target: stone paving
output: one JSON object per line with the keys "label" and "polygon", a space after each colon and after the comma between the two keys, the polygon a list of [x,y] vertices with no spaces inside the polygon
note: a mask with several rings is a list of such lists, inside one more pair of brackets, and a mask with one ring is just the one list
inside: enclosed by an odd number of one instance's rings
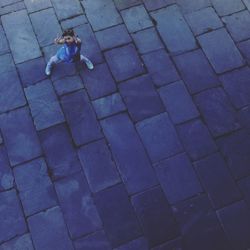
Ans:
{"label": "stone paving", "polygon": [[[250,13],[250,0],[0,0],[0,159],[0,250],[192,250],[250,250]],[[96,68],[91,72],[79,64],[61,64],[56,67],[51,78],[46,77],[44,70],[47,61],[59,47],[53,44],[53,39],[66,28],[74,28],[83,42],[82,52],[94,62]]]}

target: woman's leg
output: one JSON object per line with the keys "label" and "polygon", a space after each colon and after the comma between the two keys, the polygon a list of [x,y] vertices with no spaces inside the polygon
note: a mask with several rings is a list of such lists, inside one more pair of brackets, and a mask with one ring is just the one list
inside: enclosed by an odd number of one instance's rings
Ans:
{"label": "woman's leg", "polygon": [[45,71],[45,74],[49,76],[50,74],[51,76],[51,72],[53,65],[60,63],[62,61],[55,55],[53,56],[52,56],[47,64]]}
{"label": "woman's leg", "polygon": [[86,57],[81,54],[80,57],[80,61],[85,63],[87,65],[88,69],[92,70],[94,67],[93,63]]}

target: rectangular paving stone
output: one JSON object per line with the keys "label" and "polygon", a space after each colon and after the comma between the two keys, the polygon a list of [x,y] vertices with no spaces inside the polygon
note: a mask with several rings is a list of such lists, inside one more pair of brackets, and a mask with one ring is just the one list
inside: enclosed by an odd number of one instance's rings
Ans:
{"label": "rectangular paving stone", "polygon": [[101,49],[104,50],[119,46],[125,44],[130,43],[132,39],[131,38],[124,24],[121,24],[107,29],[96,32],[95,31],[95,35],[99,44]]}
{"label": "rectangular paving stone", "polygon": [[246,176],[250,174],[249,161],[250,163],[250,137],[247,131],[241,130],[230,135],[217,140],[217,143],[221,151],[224,156],[231,171],[235,179],[238,179]]}
{"label": "rectangular paving stone", "polygon": [[[87,17],[94,31],[95,31],[107,28],[122,23],[122,20],[120,16],[118,11],[116,9],[114,4],[112,0],[97,0],[93,1],[89,0],[82,0],[82,3],[84,7]],[[96,13],[101,13],[101,15],[96,15]]]}
{"label": "rectangular paving stone", "polygon": [[81,249],[88,250],[95,250],[93,249],[99,250],[97,249],[104,250],[111,250],[111,246],[107,239],[106,235],[105,235],[104,231],[97,231],[96,233],[92,234],[80,239],[77,239],[74,243],[75,249],[78,250],[83,250]]}
{"label": "rectangular paving stone", "polygon": [[233,250],[226,237],[220,225],[217,217],[215,213],[212,209],[210,203],[206,195],[201,195],[179,203],[173,207],[174,214],[180,226],[182,235],[183,243],[185,250],[192,250],[196,249],[211,250],[211,249],[226,250],[228,249]]}
{"label": "rectangular paving stone", "polygon": [[9,161],[6,149],[5,148],[2,144],[0,147],[0,164],[1,168],[0,173],[0,191],[3,191],[12,188],[14,184],[14,178],[11,170]]}
{"label": "rectangular paving stone", "polygon": [[29,234],[25,234],[21,236],[13,239],[1,245],[0,246],[0,250],[19,250],[19,249],[21,250],[22,248],[26,250],[34,250],[34,247],[33,247],[31,238]]}
{"label": "rectangular paving stone", "polygon": [[250,231],[250,213],[249,209],[243,200],[238,202],[231,205],[221,209],[221,210],[217,211],[218,216],[227,235],[230,241],[234,248],[239,249],[246,249],[249,247],[250,243],[249,233]]}
{"label": "rectangular paving stone", "polygon": [[78,173],[74,175],[66,178],[59,181],[55,182],[55,187],[61,207],[71,238],[79,238],[80,236],[94,232],[101,228],[101,221],[96,209],[95,205],[89,191],[88,185],[83,174],[82,173]]}
{"label": "rectangular paving stone", "polygon": [[12,166],[32,159],[37,157],[41,155],[41,149],[39,141],[31,117],[27,108],[22,108],[5,114],[0,117],[0,126],[4,140],[8,153],[9,159]]}
{"label": "rectangular paving stone", "polygon": [[7,41],[5,33],[3,29],[2,25],[0,25],[0,55],[3,54],[4,54],[10,51],[9,48],[8,41]]}
{"label": "rectangular paving stone", "polygon": [[164,112],[164,107],[162,102],[157,92],[154,87],[153,83],[149,75],[144,75],[139,77],[129,80],[119,84],[119,88],[121,95],[123,98],[130,114],[133,120],[136,121],[142,120],[148,117]]}
{"label": "rectangular paving stone", "polygon": [[[52,44],[54,40],[58,35],[62,33],[61,28],[59,24],[53,8],[49,8],[49,9],[44,10],[30,14],[31,21],[39,43],[41,47],[43,47],[47,45]],[[47,28],[50,27],[49,29]]]}
{"label": "rectangular paving stone", "polygon": [[[129,241],[139,237],[141,234],[141,230],[135,213],[133,208],[131,204],[127,193],[123,185],[117,185],[99,192],[93,196],[99,213],[103,222],[103,226],[107,236],[113,248],[117,247]],[[115,210],[115,221],[113,215]]]}
{"label": "rectangular paving stone", "polygon": [[73,173],[79,172],[81,170],[81,166],[79,161],[77,157],[77,154],[73,146],[73,143],[69,133],[65,125],[61,124],[39,132],[39,136],[44,153],[45,153],[46,161],[50,170],[51,178],[55,179],[67,176]]}
{"label": "rectangular paving stone", "polygon": [[[36,58],[41,56],[41,52],[35,35],[27,13],[24,9],[1,17],[3,26],[13,55],[15,63],[20,63],[32,59]],[[17,29],[20,35],[16,34]]]}
{"label": "rectangular paving stone", "polygon": [[16,183],[19,194],[26,216],[33,214],[54,206],[57,205],[57,200],[53,185],[48,175],[47,166],[43,158],[39,158],[28,163],[20,165],[14,169],[15,183]]}
{"label": "rectangular paving stone", "polygon": [[177,3],[180,7],[182,12],[185,13],[193,12],[198,10],[201,9],[205,8],[211,5],[210,0],[200,0],[192,1],[180,0],[176,0]]}
{"label": "rectangular paving stone", "polygon": [[175,237],[179,234],[179,230],[171,209],[160,187],[156,187],[143,193],[136,195],[132,197],[132,203],[138,216],[143,228],[144,233],[149,242],[150,247],[161,244],[167,240]]}
{"label": "rectangular paving stone", "polygon": [[176,3],[176,0],[143,0],[145,6],[148,11],[151,11],[162,8],[168,5],[170,5]]}
{"label": "rectangular paving stone", "polygon": [[212,88],[214,89],[207,90],[195,96],[195,101],[209,128],[213,136],[219,136],[235,130],[241,128],[237,118],[235,110],[233,108],[231,103],[222,88]]}
{"label": "rectangular paving stone", "polygon": [[[205,34],[198,37],[198,40],[202,48],[208,59],[217,73],[222,73],[226,71],[228,71],[241,66],[244,64],[244,60],[241,55],[239,51],[235,45],[233,41],[227,32],[223,27],[222,29],[216,30]],[[223,46],[218,46],[218,42],[223,44]]]}
{"label": "rectangular paving stone", "polygon": [[5,54],[0,56],[0,74],[3,73],[14,71],[16,71],[14,62],[11,54],[9,53]]}
{"label": "rectangular paving stone", "polygon": [[146,54],[145,53],[142,57],[150,75],[154,82],[157,87],[179,80],[180,78],[173,63],[168,55],[165,50],[159,50],[157,51]]}
{"label": "rectangular paving stone", "polygon": [[139,238],[134,240],[133,240],[125,244],[120,246],[120,247],[113,249],[116,250],[128,250],[126,249],[133,250],[138,249],[142,250],[146,250],[149,249],[148,240],[146,238],[142,237]]}
{"label": "rectangular paving stone", "polygon": [[65,119],[58,101],[51,82],[49,80],[45,80],[40,82],[35,85],[25,88],[25,94],[27,98],[36,129],[41,130],[65,121]]}
{"label": "rectangular paving stone", "polygon": [[137,47],[140,53],[142,54],[156,50],[164,48],[164,47],[157,33],[154,28],[150,28],[141,31],[135,32],[137,33],[132,34],[132,36]]}
{"label": "rectangular paving stone", "polygon": [[249,39],[250,37],[250,33],[248,29],[247,28],[250,24],[250,14],[248,10],[244,10],[246,11],[242,11],[223,18],[222,19],[226,26],[234,41],[238,42],[244,40]]}
{"label": "rectangular paving stone", "polygon": [[238,42],[238,47],[243,56],[246,60],[249,65],[250,61],[250,48],[249,43],[250,45],[250,40],[245,40],[247,41],[243,41],[239,43]]}
{"label": "rectangular paving stone", "polygon": [[25,10],[26,8],[26,7],[23,1],[20,1],[9,5],[3,6],[5,7],[0,8],[0,16],[1,16],[15,12],[22,10]]}
{"label": "rectangular paving stone", "polygon": [[142,191],[147,188],[151,187],[157,184],[156,176],[151,165],[141,142],[132,123],[129,118],[126,114],[121,114],[102,120],[101,123],[104,133],[109,143],[118,168],[121,174],[123,180],[129,193],[130,194]]}
{"label": "rectangular paving stone", "polygon": [[72,250],[74,249],[71,241],[68,235],[67,229],[65,224],[64,219],[59,207],[55,207],[43,212],[42,212],[28,218],[28,223],[35,249],[40,250],[53,250],[57,249],[64,250]]}
{"label": "rectangular paving stone", "polygon": [[187,14],[185,17],[192,30],[195,35],[199,35],[206,32],[219,28],[223,26],[223,24],[215,11],[212,7],[208,7],[208,8],[203,9]]}
{"label": "rectangular paving stone", "polygon": [[26,6],[29,13],[37,11],[44,9],[46,9],[50,7],[52,7],[51,1],[49,0],[38,1],[30,0],[24,0],[24,2]]}
{"label": "rectangular paving stone", "polygon": [[119,10],[125,9],[136,5],[141,4],[141,0],[125,0],[127,1],[121,0],[114,0],[114,1],[116,5]]}
{"label": "rectangular paving stone", "polygon": [[190,52],[174,57],[174,60],[179,70],[181,75],[187,86],[187,87],[191,94],[193,94],[199,92],[203,90],[217,86],[219,83],[219,81],[215,73],[209,63],[201,49]]}
{"label": "rectangular paving stone", "polygon": [[22,211],[22,209],[15,190],[13,188],[12,190],[3,192],[0,193],[0,210],[1,208],[0,219],[1,223],[0,224],[0,244],[5,241],[9,240],[15,237],[15,236],[24,234],[27,230],[26,224],[24,218]]}
{"label": "rectangular paving stone", "polygon": [[10,72],[1,73],[1,77],[0,86],[1,90],[0,105],[0,113],[2,113],[25,105],[26,101],[24,95],[21,85],[20,81],[16,72],[17,71],[8,71]]}
{"label": "rectangular paving stone", "polygon": [[17,65],[18,71],[21,78],[22,83],[23,87],[26,87],[34,84],[35,83],[45,79],[47,77],[44,72],[45,70],[46,65],[44,59],[45,58],[40,57]]}
{"label": "rectangular paving stone", "polygon": [[175,5],[169,7],[161,9],[151,13],[152,16],[157,23],[157,28],[164,42],[171,53],[176,54],[195,49],[197,47],[196,42],[191,31],[179,10],[179,8]]}
{"label": "rectangular paving stone", "polygon": [[0,4],[0,7],[3,7],[7,5],[13,4],[19,1],[20,0],[2,0]]}
{"label": "rectangular paving stone", "polygon": [[178,82],[173,83],[163,87],[159,89],[159,93],[164,104],[166,109],[168,112],[173,122],[177,124],[177,123],[181,123],[199,116],[199,113],[196,107],[193,102],[191,97],[188,92],[183,82],[182,81],[178,81]]}
{"label": "rectangular paving stone", "polygon": [[83,24],[86,24],[88,21],[85,15],[83,15],[85,14],[81,15],[68,19],[65,20],[61,22],[62,29],[65,30],[67,29],[76,27]]}
{"label": "rectangular paving stone", "polygon": [[175,250],[179,249],[182,250],[180,249],[184,249],[183,242],[182,244],[182,240],[181,238],[178,238],[171,240],[159,246],[152,248],[152,250],[170,250],[177,249]]}
{"label": "rectangular paving stone", "polygon": [[94,70],[85,72],[81,71],[81,76],[83,80],[84,84],[91,99],[96,99],[107,95],[115,92],[116,90],[116,85],[114,79],[113,79],[108,67],[107,67],[106,63],[102,63],[104,64],[100,64],[96,65]]}
{"label": "rectangular paving stone", "polygon": [[182,150],[182,146],[177,135],[176,131],[166,112],[161,114],[147,119],[136,124],[136,127],[139,134],[152,162],[156,162],[181,152]]}
{"label": "rectangular paving stone", "polygon": [[75,32],[79,37],[82,41],[82,54],[87,57],[95,64],[103,62],[103,57],[101,53],[101,50],[94,34],[89,24],[85,24],[79,26],[74,29]]}
{"label": "rectangular paving stone", "polygon": [[92,192],[97,192],[102,190],[119,182],[120,182],[120,178],[117,169],[105,140],[100,140],[81,147],[78,151],[78,155],[82,164],[84,172],[88,181],[90,188]]}
{"label": "rectangular paving stone", "polygon": [[235,12],[239,12],[239,11],[244,9],[245,7],[241,0],[211,0],[211,2],[213,5],[217,13],[221,16],[223,16],[231,14]]}
{"label": "rectangular paving stone", "polygon": [[242,179],[238,182],[238,186],[239,185],[241,191],[243,194],[245,200],[249,207],[250,205],[250,176],[247,177]]}
{"label": "rectangular paving stone", "polygon": [[185,153],[182,153],[163,161],[156,166],[157,175],[160,182],[163,190],[170,204],[174,204],[180,201],[184,200],[200,193],[203,191],[197,176],[190,161]]}
{"label": "rectangular paving stone", "polygon": [[230,173],[226,164],[220,154],[216,153],[201,160],[196,162],[195,163],[196,170],[200,178],[201,182],[208,194],[212,202],[213,206],[217,209],[228,205],[236,201],[241,200],[242,196]]}
{"label": "rectangular paving stone", "polygon": [[61,97],[61,102],[65,116],[70,128],[73,138],[74,142],[78,145],[84,144],[91,141],[98,139],[102,137],[102,135],[99,124],[98,124],[96,116],[85,91],[81,89],[80,91]]}
{"label": "rectangular paving stone", "polygon": [[139,6],[132,7],[128,9],[121,11],[121,14],[123,18],[124,22],[128,29],[130,33],[131,33],[153,26],[153,24],[148,14],[143,5],[137,5]]}
{"label": "rectangular paving stone", "polygon": [[217,147],[207,128],[201,120],[197,119],[196,120],[188,122],[184,124],[179,125],[177,128],[178,133],[185,149],[191,158],[193,160],[197,160],[206,156],[216,151],[217,151]]}
{"label": "rectangular paving stone", "polygon": [[81,79],[78,75],[73,75],[75,76],[66,76],[57,80],[53,82],[53,85],[57,94],[58,95],[62,95],[70,93],[80,89],[84,88],[84,87],[83,83]]}
{"label": "rectangular paving stone", "polygon": [[79,1],[77,0],[51,0],[53,6],[55,10],[57,16],[59,20],[65,19],[82,14],[83,12],[82,8]]}
{"label": "rectangular paving stone", "polygon": [[104,53],[107,62],[116,81],[122,81],[132,77],[134,77],[141,74],[145,72],[145,71],[139,57],[133,44],[130,44],[125,46],[114,49],[111,50]]}
{"label": "rectangular paving stone", "polygon": [[245,106],[250,104],[250,70],[247,66],[246,68],[239,69],[223,75],[220,78],[223,84],[223,86],[230,99],[236,108],[241,108]]}
{"label": "rectangular paving stone", "polygon": [[246,106],[248,107],[245,107],[238,112],[238,116],[241,126],[249,131],[250,131],[250,106]]}
{"label": "rectangular paving stone", "polygon": [[126,110],[126,107],[119,93],[115,93],[115,94],[98,99],[92,102],[94,108],[96,112],[98,118],[101,119],[114,114],[121,112]]}

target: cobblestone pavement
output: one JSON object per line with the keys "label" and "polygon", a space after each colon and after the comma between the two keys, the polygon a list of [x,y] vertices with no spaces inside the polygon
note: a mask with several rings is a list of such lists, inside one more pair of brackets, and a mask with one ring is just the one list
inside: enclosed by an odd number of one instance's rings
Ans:
{"label": "cobblestone pavement", "polygon": [[[0,250],[148,250],[250,250],[250,68],[250,0],[0,0],[0,88]],[[95,69],[89,72],[84,65],[61,64],[56,67],[51,78],[47,78],[44,73],[45,64],[58,48],[52,41],[64,29],[73,27],[83,41],[83,53],[95,63]]]}

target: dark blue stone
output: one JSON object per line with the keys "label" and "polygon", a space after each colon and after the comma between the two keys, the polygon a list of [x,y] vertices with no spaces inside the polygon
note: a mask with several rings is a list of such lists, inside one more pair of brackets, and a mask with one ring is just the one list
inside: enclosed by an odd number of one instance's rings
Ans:
{"label": "dark blue stone", "polygon": [[209,7],[208,8],[202,9],[199,10],[186,15],[185,17],[191,28],[194,34],[197,35],[216,29],[222,27],[223,25],[217,14],[213,8]]}
{"label": "dark blue stone", "polygon": [[120,112],[126,110],[126,107],[119,93],[115,93],[115,94],[98,99],[92,102],[94,108],[97,114],[97,117],[100,118],[100,119]]}
{"label": "dark blue stone", "polygon": [[238,184],[244,196],[244,198],[250,208],[250,176],[247,177],[242,179],[238,182]]}
{"label": "dark blue stone", "polygon": [[143,237],[141,237],[139,238],[134,240],[117,248],[114,249],[117,250],[139,250],[137,249],[144,250],[148,250],[149,248],[147,239]]}
{"label": "dark blue stone", "polygon": [[249,165],[250,161],[250,134],[243,130],[241,130],[225,137],[218,139],[217,143],[218,143],[219,147],[222,152],[233,175],[236,179],[244,177],[250,174],[250,169]]}
{"label": "dark blue stone", "polygon": [[[217,73],[222,73],[233,69],[241,66],[245,63],[238,49],[235,45],[232,39],[225,29],[223,28],[218,30],[207,33],[198,37],[198,40],[203,50],[216,72]],[[223,44],[223,46],[218,46],[218,44]]]}
{"label": "dark blue stone", "polygon": [[80,163],[77,157],[77,154],[72,144],[71,138],[69,133],[64,124],[58,125],[45,130],[40,132],[39,135],[41,142],[50,171],[52,178],[58,178],[63,177],[76,172],[80,171],[81,167]]}
{"label": "dark blue stone", "polygon": [[107,239],[105,234],[104,231],[97,231],[96,233],[92,234],[80,239],[77,239],[74,243],[75,249],[78,250],[111,250],[111,248],[110,244]]}
{"label": "dark blue stone", "polygon": [[182,147],[178,137],[176,131],[166,112],[161,114],[147,119],[141,122],[137,123],[137,129],[140,136],[145,146],[152,161],[155,162],[171,156],[176,154],[182,151]]}
{"label": "dark blue stone", "polygon": [[152,250],[182,250],[184,249],[182,239],[180,238],[176,238],[178,239],[171,240],[159,246],[152,248]]}
{"label": "dark blue stone", "polygon": [[123,185],[117,185],[107,189],[95,194],[95,202],[99,213],[103,222],[103,226],[105,230],[107,237],[111,243],[114,248],[119,246],[129,241],[139,237],[141,234],[141,230],[137,220],[137,218],[133,208],[129,200],[128,194],[125,189]]}
{"label": "dark blue stone", "polygon": [[156,176],[147,156],[145,150],[133,125],[128,116],[124,114],[120,114],[106,119],[101,121],[101,124],[105,135],[109,143],[117,165],[127,189],[130,194],[142,191],[147,188],[151,187],[157,184]]}
{"label": "dark blue stone", "polygon": [[22,203],[26,216],[33,214],[54,206],[57,204],[57,199],[55,193],[54,188],[48,175],[47,167],[44,159],[40,158],[14,168],[15,183],[16,183]]}
{"label": "dark blue stone", "polygon": [[128,108],[128,110],[133,120],[136,121],[142,120],[148,117],[164,112],[164,107],[160,98],[157,92],[154,87],[152,80],[148,75],[144,75],[146,76],[141,76],[128,81],[124,82],[119,85],[119,89],[122,96]]}
{"label": "dark blue stone", "polygon": [[75,143],[79,145],[101,138],[102,134],[100,130],[100,127],[97,121],[96,116],[85,91],[81,90],[79,91],[62,97],[61,101],[64,113],[67,121],[71,130],[72,135]]}
{"label": "dark blue stone", "polygon": [[10,166],[10,165],[6,150],[2,144],[0,147],[0,167],[1,165],[0,174],[0,191],[6,190],[12,188],[14,184],[14,180]]}
{"label": "dark blue stone", "polygon": [[125,25],[121,24],[101,31],[95,32],[95,35],[102,50],[108,49],[123,45],[124,44],[126,44],[132,41],[131,37],[129,35]]}
{"label": "dark blue stone", "polygon": [[223,75],[220,78],[223,84],[223,86],[230,99],[236,108],[241,108],[249,104],[250,104],[250,70],[247,66],[247,68],[244,68],[237,70],[231,72]]}
{"label": "dark blue stone", "polygon": [[157,187],[132,197],[132,203],[138,216],[143,228],[144,233],[149,242],[149,246],[152,247],[160,244],[175,237],[179,235],[179,230],[171,209],[160,187]]}
{"label": "dark blue stone", "polygon": [[217,151],[217,147],[207,128],[203,123],[201,120],[195,120],[178,126],[178,132],[185,149],[191,158],[192,160],[196,160]]}
{"label": "dark blue stone", "polygon": [[99,229],[101,229],[101,221],[94,204],[89,189],[87,182],[83,174],[81,172],[74,175],[61,180],[55,183],[55,187],[61,207],[66,223],[68,227],[71,238],[79,238],[80,236],[94,232]]}
{"label": "dark blue stone", "polygon": [[112,93],[116,91],[116,85],[108,68],[106,64],[104,63],[105,64],[100,64],[96,65],[94,70],[93,71],[81,72],[81,75],[88,93],[89,94],[91,99],[96,99],[107,95]]}
{"label": "dark blue stone", "polygon": [[37,58],[17,65],[18,70],[20,75],[23,86],[26,87],[40,81],[45,79],[46,77],[45,72],[44,74],[45,67],[45,63],[44,58]]}
{"label": "dark blue stone", "polygon": [[163,161],[159,164],[158,164],[156,169],[159,180],[168,200],[172,204],[184,200],[193,196],[203,191],[201,187],[200,183],[191,163],[186,154],[180,154],[178,155]]}
{"label": "dark blue stone", "polygon": [[13,188],[12,190],[3,192],[0,193],[0,202],[1,206],[0,221],[1,221],[0,226],[0,244],[4,241],[10,240],[10,239],[15,237],[15,236],[24,234],[27,230],[21,206],[17,196],[16,192]]}
{"label": "dark blue stone", "polygon": [[207,90],[195,96],[195,101],[209,128],[213,136],[219,136],[235,130],[240,128],[240,125],[238,121],[236,113],[229,99],[222,88],[216,88]]}
{"label": "dark blue stone", "polygon": [[82,54],[90,59],[92,62],[97,63],[103,62],[103,56],[102,56],[100,48],[93,32],[89,24],[86,24],[79,26],[74,29],[75,32],[79,37],[82,41]]}
{"label": "dark blue stone", "polygon": [[55,88],[55,90],[58,95],[62,95],[67,94],[74,91],[82,89],[84,87],[81,78],[77,75],[73,76],[68,76],[61,78],[60,79],[53,82],[53,84]]}
{"label": "dark blue stone", "polygon": [[119,10],[125,9],[131,7],[135,5],[141,4],[143,2],[140,0],[125,0],[127,1],[121,0],[114,0],[115,4]]}
{"label": "dark blue stone", "polygon": [[219,81],[208,61],[205,56],[201,50],[196,50],[191,52],[190,52],[174,57],[174,60],[180,72],[183,79],[187,85],[188,88],[191,94],[196,93],[209,88],[217,86],[219,83]]}
{"label": "dark blue stone", "polygon": [[28,218],[28,222],[30,231],[34,245],[36,250],[53,250],[57,249],[64,250],[72,250],[74,249],[71,241],[68,235],[67,228],[64,221],[63,215],[59,207],[54,207],[50,209],[32,216]]}
{"label": "dark blue stone", "polygon": [[97,192],[108,187],[120,182],[119,174],[115,165],[112,159],[111,154],[104,140],[99,141],[95,142],[82,147],[78,150],[78,154],[81,162],[90,187],[93,192]]}
{"label": "dark blue stone", "polygon": [[196,42],[192,33],[190,29],[180,11],[177,5],[172,5],[172,6],[165,8],[152,12],[152,16],[157,23],[157,28],[161,36],[169,51],[174,54],[178,54],[187,51],[195,49],[197,47]]}
{"label": "dark blue stone", "polygon": [[142,56],[144,62],[149,72],[149,73],[153,80],[154,84],[158,87],[169,83],[174,82],[180,79],[175,67],[172,62],[165,50],[160,50],[146,54]]}
{"label": "dark blue stone", "polygon": [[4,54],[8,52],[9,52],[8,40],[7,42],[7,40],[2,26],[0,24],[0,54]]}
{"label": "dark blue stone", "polygon": [[188,120],[190,120],[200,115],[196,107],[193,102],[191,97],[188,92],[183,82],[182,81],[178,81],[178,82],[173,83],[163,87],[159,89],[159,92],[166,109],[168,112],[172,120],[175,124],[184,122]]}
{"label": "dark blue stone", "polygon": [[133,34],[132,35],[133,38],[137,48],[138,48],[140,53],[143,54],[156,50],[164,48],[164,47],[155,29],[156,28],[148,28],[150,29],[143,30]]}
{"label": "dark blue stone", "polygon": [[242,127],[245,128],[250,131],[250,106],[248,106],[242,109],[238,112],[238,116]]}
{"label": "dark blue stone", "polygon": [[211,200],[213,205],[217,209],[223,207],[232,203],[242,198],[238,188],[235,183],[228,168],[220,154],[217,153],[210,156],[195,163],[196,169],[201,181]]}
{"label": "dark blue stone", "polygon": [[249,235],[250,229],[250,213],[249,209],[245,203],[244,201],[240,201],[221,209],[217,211],[219,217],[223,227],[230,241],[234,248],[235,249],[245,249],[249,248],[250,244],[250,239]]}
{"label": "dark blue stone", "polygon": [[105,57],[113,75],[117,81],[121,81],[141,74],[145,72],[145,71],[139,57],[133,44],[130,44],[125,46],[113,49],[109,51],[105,52]]}
{"label": "dark blue stone", "polygon": [[19,107],[23,106],[27,103],[26,102],[21,84],[21,83],[16,72],[17,71],[10,71],[2,73],[1,74],[0,88],[1,90],[0,109],[0,113],[2,113]]}
{"label": "dark blue stone", "polygon": [[239,12],[241,10],[245,8],[245,7],[242,1],[240,0],[213,0],[211,1],[217,13],[221,16],[223,16],[231,14],[235,12]]}
{"label": "dark blue stone", "polygon": [[12,166],[32,159],[37,157],[41,155],[41,149],[39,141],[31,118],[29,112],[27,108],[22,108],[5,114],[0,117],[0,125],[2,133],[8,153],[9,158]]}
{"label": "dark blue stone", "polygon": [[246,40],[248,41],[245,41],[238,43],[238,47],[241,52],[246,60],[247,60],[248,64],[250,64],[250,40]]}
{"label": "dark blue stone", "polygon": [[159,9],[168,5],[176,3],[176,0],[143,0],[144,3],[146,8],[148,11],[152,11],[158,9]]}
{"label": "dark blue stone", "polygon": [[192,1],[180,0],[176,0],[176,1],[180,7],[181,11],[184,13],[194,12],[201,9],[205,8],[211,5],[211,4],[210,0],[200,0]]}
{"label": "dark blue stone", "polygon": [[1,245],[0,244],[0,249],[3,250],[17,250],[21,249],[30,250],[34,250],[34,249],[31,238],[29,234],[25,234],[23,235],[15,238]]}
{"label": "dark blue stone", "polygon": [[135,6],[122,11],[121,12],[124,22],[128,29],[130,33],[131,33],[153,26],[153,24],[150,17],[144,7],[144,5],[137,5],[139,6]]}
{"label": "dark blue stone", "polygon": [[209,250],[213,249],[216,250],[232,250],[222,229],[217,217],[215,213],[212,209],[210,203],[206,195],[201,195],[185,201],[179,203],[173,207],[174,214],[181,228],[184,250],[192,250],[196,249]]}

